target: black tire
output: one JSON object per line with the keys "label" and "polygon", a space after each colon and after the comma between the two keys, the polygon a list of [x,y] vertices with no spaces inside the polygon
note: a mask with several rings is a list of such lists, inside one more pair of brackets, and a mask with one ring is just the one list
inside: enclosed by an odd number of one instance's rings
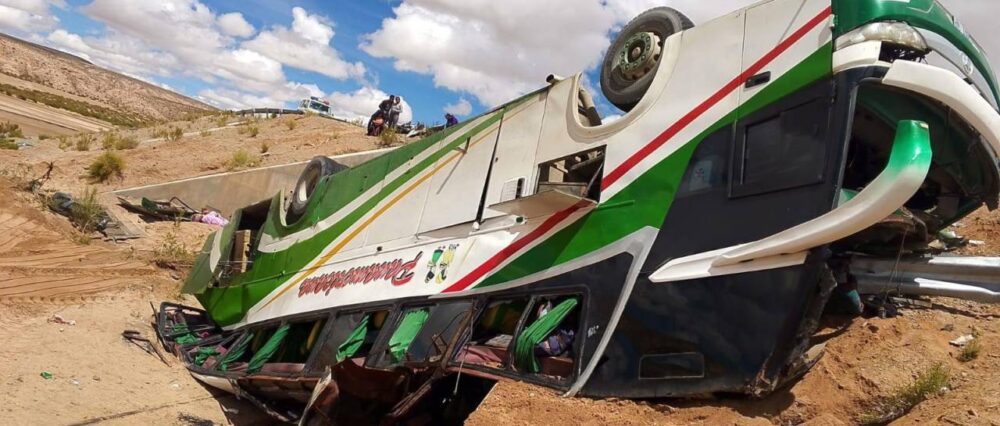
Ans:
{"label": "black tire", "polygon": [[346,168],[347,167],[327,157],[321,156],[316,156],[306,166],[295,185],[291,197],[291,202],[289,206],[289,218],[295,221],[304,214],[316,187],[321,179],[326,176],[333,174]]}
{"label": "black tire", "polygon": [[631,38],[639,33],[652,33],[659,37],[659,48],[663,48],[665,40],[671,35],[695,26],[686,16],[674,9],[667,7],[657,7],[644,12],[628,23],[619,34],[606,53],[602,67],[600,80],[602,91],[607,99],[616,106],[626,112],[630,111],[642,98],[649,88],[654,78],[661,59],[662,54],[655,57],[655,64],[652,70],[645,73],[642,77],[633,79],[626,76],[620,66],[616,66],[620,53]]}

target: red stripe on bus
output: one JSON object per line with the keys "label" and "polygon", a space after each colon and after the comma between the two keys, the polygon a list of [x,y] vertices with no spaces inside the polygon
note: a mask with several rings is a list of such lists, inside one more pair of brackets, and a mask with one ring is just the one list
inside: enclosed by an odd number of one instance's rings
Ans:
{"label": "red stripe on bus", "polygon": [[592,203],[585,200],[577,203],[570,207],[558,212],[547,219],[539,226],[521,238],[516,240],[495,254],[478,267],[449,287],[443,291],[446,293],[460,291],[467,288],[488,272],[533,241],[539,238],[575,212]]}
{"label": "red stripe on bus", "polygon": [[751,66],[667,129],[609,173],[602,181],[602,190],[608,188],[647,157],[719,102],[742,85],[751,77],[757,74],[766,66],[832,14],[832,7],[828,7],[791,35]]}
{"label": "red stripe on bus", "polygon": [[[832,7],[827,7],[747,69],[710,97],[630,157],[622,164],[607,175],[602,181],[602,190],[606,189],[639,163],[729,94],[745,83],[747,79],[756,74],[826,19],[832,15]],[[551,216],[537,228],[502,249],[468,274],[442,292],[447,293],[462,291],[466,289],[503,262],[565,220],[573,213],[590,203],[582,201]]]}

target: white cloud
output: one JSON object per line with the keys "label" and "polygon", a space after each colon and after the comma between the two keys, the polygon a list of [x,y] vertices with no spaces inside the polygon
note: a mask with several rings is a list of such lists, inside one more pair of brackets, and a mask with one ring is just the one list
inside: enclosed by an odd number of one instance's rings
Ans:
{"label": "white cloud", "polygon": [[163,54],[153,51],[139,40],[112,32],[103,37],[83,37],[58,28],[49,34],[43,41],[49,45],[63,51],[80,56],[94,63],[111,68],[130,75],[139,76],[159,75],[164,76],[170,75],[179,65],[176,57],[168,54]]}
{"label": "white cloud", "polygon": [[0,30],[18,34],[28,34],[36,32],[52,30],[59,25],[59,20],[52,12],[50,7],[66,7],[62,0],[55,1],[41,0],[0,0]]}
{"label": "white cloud", "polygon": [[296,6],[293,10],[293,21],[291,29],[279,25],[260,33],[254,39],[241,44],[244,48],[253,50],[281,63],[292,67],[315,72],[337,79],[360,78],[365,74],[365,66],[359,62],[350,63],[343,60],[329,44],[334,34],[334,30],[327,20],[316,15],[310,15],[302,8]]}
{"label": "white cloud", "polygon": [[[336,92],[329,95],[327,99],[331,102],[331,111],[335,116],[353,120],[359,118],[366,121],[378,108],[379,103],[388,98],[389,95],[378,89],[370,87],[363,87],[353,92],[349,93]],[[399,123],[411,122],[413,118],[412,109],[405,99],[401,101],[402,110],[399,119]]]}
{"label": "white cloud", "polygon": [[255,31],[254,27],[246,21],[242,14],[237,12],[224,14],[219,16],[217,20],[219,26],[222,30],[224,34],[234,37],[239,37],[244,38],[252,36]]}
{"label": "white cloud", "polygon": [[81,56],[99,65],[155,83],[155,76],[188,77],[203,81],[214,86],[198,93],[199,98],[224,108],[279,107],[310,96],[323,96],[325,92],[315,85],[289,81],[284,71],[284,65],[319,72],[335,78],[362,77],[366,71],[362,63],[346,63],[329,44],[334,34],[331,21],[297,7],[292,10],[293,20],[288,27],[276,26],[261,32],[253,39],[240,43],[239,38],[252,36],[255,30],[239,12],[217,15],[198,0],[166,0],[155,2],[136,2],[129,0],[96,0],[80,9],[89,17],[105,24],[106,30],[98,36],[82,36],[58,28],[40,40],[53,47]]}
{"label": "white cloud", "polygon": [[443,110],[447,113],[450,113],[457,116],[465,116],[469,115],[472,111],[472,106],[470,102],[464,98],[461,98],[457,103],[451,104],[446,105]]}
{"label": "white cloud", "polygon": [[484,0],[406,0],[394,9],[395,16],[384,20],[380,29],[364,38],[361,48],[372,56],[395,59],[396,70],[431,74],[438,86],[470,93],[485,105],[496,105],[541,85],[547,73],[570,74],[594,65],[600,60],[600,47],[608,44],[607,30],[614,22],[613,16],[599,0],[514,0],[503,2]]}
{"label": "white cloud", "polygon": [[653,0],[513,0],[502,2],[487,0],[404,0],[394,11],[394,16],[384,20],[380,29],[364,37],[361,48],[373,56],[393,59],[396,70],[432,75],[437,86],[472,94],[484,105],[496,105],[542,85],[544,77],[550,73],[566,75],[589,69],[599,64],[604,50],[610,43],[609,33],[645,9],[666,4],[688,12],[693,19],[706,20],[751,3],[754,0],[724,0],[709,2],[698,0],[679,0],[668,2]]}

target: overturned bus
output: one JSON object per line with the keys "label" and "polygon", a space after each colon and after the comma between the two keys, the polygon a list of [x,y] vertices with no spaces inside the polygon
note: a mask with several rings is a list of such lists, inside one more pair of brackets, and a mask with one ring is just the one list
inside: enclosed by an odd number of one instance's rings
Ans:
{"label": "overturned bus", "polygon": [[196,295],[203,309],[165,303],[157,317],[158,334],[198,380],[255,402],[280,420],[299,423],[460,422],[499,379],[521,380],[556,389],[568,396],[651,398],[725,392],[763,396],[805,373],[821,352],[811,339],[832,292],[852,282],[852,263],[924,255],[937,232],[982,206],[997,209],[1000,123],[997,80],[982,50],[943,7],[933,0],[770,0],[696,26],[675,10],[659,7],[637,17],[620,32],[603,62],[601,84],[607,99],[628,113],[604,124],[579,77],[550,77],[548,85],[480,116],[352,168],[318,157],[307,166],[294,190],[236,211],[229,225],[208,238],[183,291]]}

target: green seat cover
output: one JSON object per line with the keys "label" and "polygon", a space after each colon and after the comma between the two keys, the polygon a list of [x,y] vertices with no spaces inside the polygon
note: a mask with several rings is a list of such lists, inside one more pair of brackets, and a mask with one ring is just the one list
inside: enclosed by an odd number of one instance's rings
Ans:
{"label": "green seat cover", "polygon": [[407,313],[389,340],[389,352],[395,362],[402,361],[408,348],[428,318],[429,314],[428,309],[417,309]]}
{"label": "green seat cover", "polygon": [[579,302],[575,297],[564,301],[557,305],[524,329],[517,339],[515,349],[515,365],[521,370],[536,373],[540,370],[540,366],[534,354],[534,348],[550,335]]}
{"label": "green seat cover", "polygon": [[263,346],[253,355],[248,364],[247,373],[255,373],[259,371],[265,363],[269,361],[281,345],[286,337],[291,326],[287,324],[278,328]]}

